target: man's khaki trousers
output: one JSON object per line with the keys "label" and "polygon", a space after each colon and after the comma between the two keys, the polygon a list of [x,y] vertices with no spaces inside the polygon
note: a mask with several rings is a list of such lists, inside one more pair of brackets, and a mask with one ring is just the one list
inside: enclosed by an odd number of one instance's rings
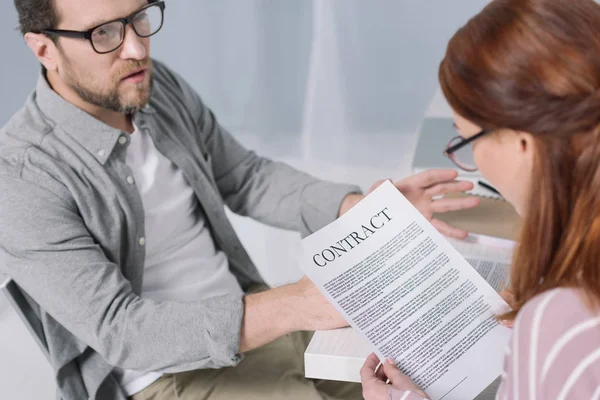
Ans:
{"label": "man's khaki trousers", "polygon": [[354,400],[362,399],[361,384],[332,381],[311,380],[304,377],[304,352],[312,336],[310,332],[297,332],[285,336],[272,343],[245,354],[245,358],[238,366],[220,369],[199,370],[173,374],[166,374],[147,388],[131,397],[131,400],[280,400],[286,399],[311,400]]}

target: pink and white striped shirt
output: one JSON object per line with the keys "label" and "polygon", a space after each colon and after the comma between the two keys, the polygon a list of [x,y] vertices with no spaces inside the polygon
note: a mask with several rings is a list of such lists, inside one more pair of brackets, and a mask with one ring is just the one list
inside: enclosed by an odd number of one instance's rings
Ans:
{"label": "pink and white striped shirt", "polygon": [[[512,337],[506,351],[502,381],[495,399],[499,400],[586,399],[600,400],[600,313],[593,312],[584,302],[581,293],[574,289],[559,288],[544,293],[529,301],[519,313],[514,324]],[[423,400],[412,393],[390,389],[390,400]]]}

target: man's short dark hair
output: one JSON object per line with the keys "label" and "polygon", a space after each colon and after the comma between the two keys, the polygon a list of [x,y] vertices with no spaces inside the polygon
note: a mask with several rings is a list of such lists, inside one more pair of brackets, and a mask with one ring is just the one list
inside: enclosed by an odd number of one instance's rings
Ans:
{"label": "man's short dark hair", "polygon": [[23,35],[29,32],[39,33],[46,29],[55,29],[59,22],[59,16],[55,7],[55,0],[13,0],[18,13],[20,30]]}

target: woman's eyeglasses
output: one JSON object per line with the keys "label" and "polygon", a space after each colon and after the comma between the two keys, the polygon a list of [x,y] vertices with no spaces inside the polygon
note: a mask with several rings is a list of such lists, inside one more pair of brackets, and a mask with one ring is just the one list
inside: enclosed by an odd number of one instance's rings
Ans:
{"label": "woman's eyeglasses", "polygon": [[460,136],[458,136],[450,140],[445,149],[444,154],[446,156],[455,163],[458,167],[467,172],[476,172],[478,169],[474,161],[473,154],[472,142],[480,138],[493,130],[483,130],[467,139]]}

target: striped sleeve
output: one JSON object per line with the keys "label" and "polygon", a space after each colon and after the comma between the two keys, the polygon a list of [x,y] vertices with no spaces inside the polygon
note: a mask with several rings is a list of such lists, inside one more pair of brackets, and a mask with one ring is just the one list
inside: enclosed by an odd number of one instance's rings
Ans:
{"label": "striped sleeve", "polygon": [[503,380],[498,392],[497,400],[538,399],[600,399],[600,315],[586,306],[580,293],[574,289],[561,288],[546,292],[536,297],[525,305],[515,321],[511,343],[507,349],[504,364]]}

